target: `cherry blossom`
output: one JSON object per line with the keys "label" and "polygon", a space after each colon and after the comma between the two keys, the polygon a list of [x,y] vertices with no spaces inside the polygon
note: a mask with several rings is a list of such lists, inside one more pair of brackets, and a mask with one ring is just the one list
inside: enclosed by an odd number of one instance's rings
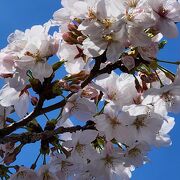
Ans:
{"label": "cherry blossom", "polygon": [[11,180],[21,180],[25,179],[30,180],[32,179],[37,180],[38,179],[38,175],[32,170],[28,168],[22,167],[18,170],[18,172],[11,176],[10,179]]}
{"label": "cherry blossom", "polygon": [[[130,179],[135,168],[142,166],[149,162],[148,153],[154,148],[168,146],[172,144],[169,134],[175,124],[174,113],[180,113],[180,61],[175,62],[160,60],[157,56],[167,43],[163,38],[175,38],[178,34],[177,24],[180,20],[180,1],[171,0],[61,0],[62,8],[53,13],[52,18],[42,25],[35,25],[25,31],[15,30],[8,38],[8,45],[0,50],[0,77],[5,80],[0,92],[0,169],[0,177],[12,180],[44,179],[49,180],[67,179],[84,180],[110,180],[119,179],[126,180]],[[27,167],[16,165],[16,158],[21,152],[24,146],[39,141],[40,147],[39,154],[31,166]],[[176,75],[160,63],[178,65]],[[38,161],[43,157],[43,162]],[[48,114],[55,110],[57,112]],[[56,31],[51,27],[56,27]]]}
{"label": "cherry blossom", "polygon": [[104,110],[104,114],[102,114],[98,116],[95,117],[96,127],[99,130],[97,131],[103,132],[103,133],[105,136],[107,141],[111,141],[114,138],[120,142],[123,143],[128,143],[127,136],[130,132],[127,127],[127,125],[129,125],[128,119],[130,118],[127,113],[119,111],[117,107],[114,107],[108,104],[105,108]]}
{"label": "cherry blossom", "polygon": [[72,157],[73,159],[77,159],[81,158],[86,161],[88,160],[86,159],[91,159],[93,158],[93,154],[95,154],[95,152],[91,146],[90,143],[95,140],[96,136],[97,136],[98,132],[91,130],[87,130],[82,132],[77,132],[73,134],[72,133],[73,137],[72,140],[66,141],[63,145],[68,148],[73,148],[71,152],[72,153]]}
{"label": "cherry blossom", "polygon": [[148,162],[147,154],[150,149],[150,146],[146,143],[143,142],[141,143],[134,144],[134,146],[130,148],[127,148],[125,155],[124,153],[125,166],[133,165],[133,166],[137,167],[147,162]]}
{"label": "cherry blossom", "polygon": [[163,0],[157,1],[153,0],[149,0],[148,2],[151,8],[153,9],[154,15],[156,17],[157,21],[156,26],[159,31],[165,36],[169,37],[170,38],[176,37],[178,35],[178,31],[176,26],[175,23],[180,21],[179,14],[180,16],[180,3],[175,0],[169,0],[167,1]]}
{"label": "cherry blossom", "polygon": [[48,169],[51,169],[47,166],[49,165],[45,165],[40,168],[38,173],[39,177],[37,177],[41,180],[58,180],[59,178],[53,173]]}
{"label": "cherry blossom", "polygon": [[96,107],[94,103],[86,98],[82,97],[78,94],[77,94],[75,95],[74,95],[70,98],[69,99],[67,103],[63,109],[62,114],[62,118],[59,120],[62,122],[66,121],[66,120],[70,115],[74,115],[78,120],[87,121],[92,119],[93,115],[97,114],[96,113]]}

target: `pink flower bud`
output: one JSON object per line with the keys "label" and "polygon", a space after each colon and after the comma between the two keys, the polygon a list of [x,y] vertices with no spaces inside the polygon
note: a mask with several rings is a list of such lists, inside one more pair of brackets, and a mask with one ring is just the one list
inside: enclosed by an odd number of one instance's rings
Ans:
{"label": "pink flower bud", "polygon": [[71,32],[67,32],[62,35],[64,41],[70,44],[78,44],[78,42],[76,36]]}
{"label": "pink flower bud", "polygon": [[69,86],[69,90],[73,92],[77,92],[82,88],[79,86],[74,84],[74,85]]}
{"label": "pink flower bud", "polygon": [[31,97],[31,102],[33,106],[36,106],[38,102],[38,98],[36,97]]}
{"label": "pink flower bud", "polygon": [[84,97],[92,99],[96,99],[98,96],[98,91],[95,89],[89,86],[88,86],[84,89],[83,90],[81,95]]}
{"label": "pink flower bud", "polygon": [[68,29],[69,31],[73,31],[77,30],[78,27],[76,25],[72,24],[68,24]]}
{"label": "pink flower bud", "polygon": [[83,36],[79,36],[77,39],[77,40],[81,45],[85,39]]}

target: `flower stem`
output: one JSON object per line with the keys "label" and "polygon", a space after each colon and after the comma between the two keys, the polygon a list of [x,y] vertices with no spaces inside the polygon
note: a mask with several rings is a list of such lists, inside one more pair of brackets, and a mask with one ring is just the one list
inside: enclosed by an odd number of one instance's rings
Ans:
{"label": "flower stem", "polygon": [[180,65],[180,61],[173,62],[164,60],[163,60],[154,59],[158,62],[161,62],[171,64]]}

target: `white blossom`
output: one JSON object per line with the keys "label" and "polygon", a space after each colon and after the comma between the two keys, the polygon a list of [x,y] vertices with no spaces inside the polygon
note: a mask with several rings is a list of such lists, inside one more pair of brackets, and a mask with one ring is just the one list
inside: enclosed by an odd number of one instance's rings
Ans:
{"label": "white blossom", "polygon": [[35,171],[34,171],[31,169],[23,167],[20,167],[20,168],[17,173],[13,174],[10,178],[10,180],[24,180],[24,179],[28,180],[32,180],[33,179],[34,180],[38,180],[39,178]]}
{"label": "white blossom", "polygon": [[175,22],[179,22],[180,20],[180,3],[175,0],[157,0],[159,1],[153,0],[149,0],[148,2],[150,6],[153,10],[154,14],[155,17],[157,22],[156,23],[156,28],[165,36],[171,38],[175,37],[178,35],[178,31]]}
{"label": "white blossom", "polygon": [[59,179],[56,175],[55,173],[54,175],[54,173],[50,171],[50,167],[48,165],[44,165],[43,167],[42,165],[38,172],[39,180],[58,180]]}
{"label": "white blossom", "polygon": [[62,113],[62,118],[58,119],[62,122],[66,121],[67,118],[71,116],[71,115],[76,117],[79,120],[86,121],[91,120],[96,113],[96,108],[95,103],[91,101],[86,98],[80,97],[80,95],[78,94],[76,94],[69,98],[68,101],[64,107]]}
{"label": "white blossom", "polygon": [[138,143],[133,146],[129,148],[128,147],[124,155],[125,166],[127,166],[127,167],[131,165],[135,166],[136,167],[137,167],[147,162],[148,162],[147,154],[150,150],[150,146],[146,143],[142,142],[143,143]]}

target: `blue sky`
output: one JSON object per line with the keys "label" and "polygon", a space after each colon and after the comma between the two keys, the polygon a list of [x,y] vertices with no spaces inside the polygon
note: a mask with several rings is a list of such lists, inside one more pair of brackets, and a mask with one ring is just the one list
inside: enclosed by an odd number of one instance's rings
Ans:
{"label": "blue sky", "polygon": [[[52,17],[53,12],[60,7],[60,0],[1,0],[0,13],[0,48],[6,46],[7,42],[6,40],[8,35],[16,29],[24,30],[36,24],[41,24],[45,22]],[[165,180],[176,180],[180,179],[180,173],[179,175],[180,165],[180,115],[176,115],[176,124],[174,128],[170,134],[173,142],[172,146],[167,148],[154,149],[149,155],[151,161],[146,165],[135,170],[133,174],[132,180],[156,180],[160,179]],[[175,61],[180,59],[180,37],[169,41],[168,45],[163,49],[159,56],[159,59],[170,60]],[[33,144],[27,146],[23,152],[18,158],[18,162],[27,164],[32,163],[36,156],[34,152],[38,152],[38,146]],[[175,66],[169,66],[165,66],[175,72]]]}

